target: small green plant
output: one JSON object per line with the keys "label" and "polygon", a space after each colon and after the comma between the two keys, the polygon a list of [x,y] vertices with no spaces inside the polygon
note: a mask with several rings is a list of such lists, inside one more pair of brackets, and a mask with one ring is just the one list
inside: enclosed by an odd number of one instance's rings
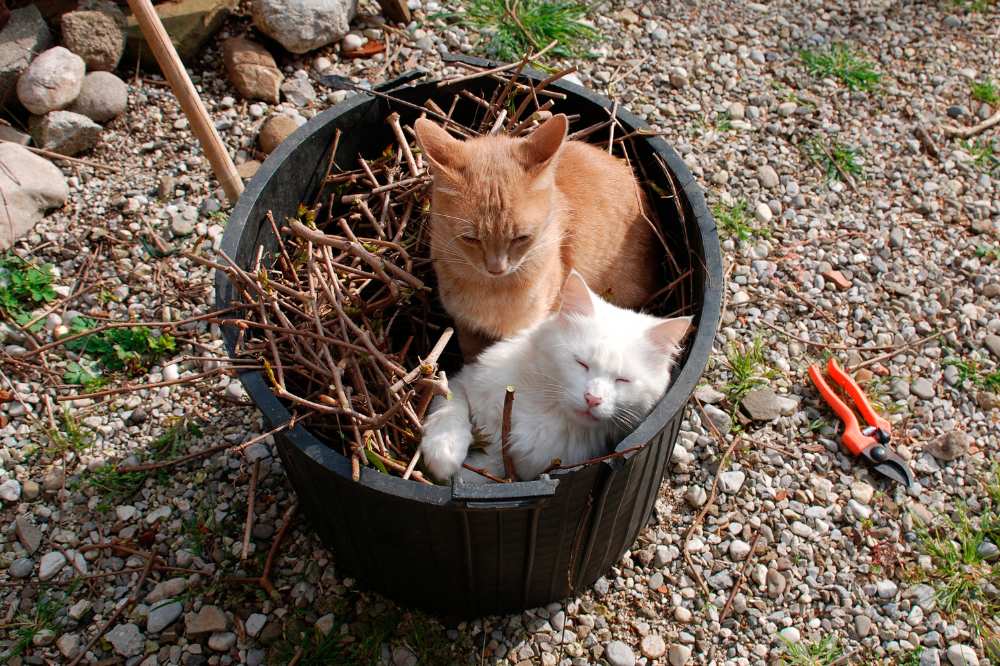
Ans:
{"label": "small green plant", "polygon": [[108,464],[86,472],[83,480],[85,484],[96,490],[103,502],[110,506],[121,503],[130,499],[140,490],[147,477],[144,472],[119,472],[115,464]]}
{"label": "small green plant", "polygon": [[1000,391],[1000,367],[992,370],[983,367],[983,362],[977,357],[962,358],[953,356],[945,359],[942,365],[957,368],[960,383],[968,382],[973,386],[995,392]]}
{"label": "small green plant", "polygon": [[982,244],[976,246],[975,252],[976,256],[991,262],[996,261],[1000,261],[1000,247]]}
{"label": "small green plant", "polygon": [[29,311],[38,306],[55,300],[56,294],[52,286],[54,279],[51,265],[34,265],[12,253],[0,256],[0,309],[19,323],[23,324],[30,320]]}
{"label": "small green plant", "polygon": [[464,13],[446,14],[446,18],[454,18],[487,34],[486,51],[500,59],[510,61],[519,59],[531,51],[538,51],[554,40],[560,43],[549,52],[558,57],[585,57],[589,55],[586,45],[596,40],[600,35],[585,19],[589,9],[588,5],[566,0],[471,0],[466,6]]}
{"label": "small green plant", "polygon": [[835,77],[850,89],[867,91],[873,89],[881,78],[881,74],[876,71],[874,63],[863,59],[858,56],[846,44],[835,44],[827,49],[819,51],[805,50],[800,53],[802,60],[811,75],[821,77]]}
{"label": "small green plant", "polygon": [[973,164],[979,169],[989,173],[995,172],[1000,173],[1000,155],[997,155],[998,151],[990,141],[982,139],[976,139],[975,141],[965,140],[959,141],[959,145],[972,157]]}
{"label": "small green plant", "polygon": [[921,646],[919,646],[899,661],[899,666],[920,666],[921,660],[921,656],[925,649]]}
{"label": "small green plant", "polygon": [[838,661],[844,652],[834,637],[828,636],[816,643],[794,642],[782,639],[786,647],[786,653],[783,657],[781,662],[787,666],[831,666]]}
{"label": "small green plant", "polygon": [[716,122],[716,128],[721,132],[727,132],[732,130],[732,119],[729,112],[725,111],[718,114]]}
{"label": "small green plant", "polygon": [[819,137],[815,137],[806,143],[804,148],[807,154],[823,171],[828,182],[835,180],[843,180],[845,176],[860,179],[863,175],[863,170],[858,161],[858,154],[856,150],[838,142],[832,142],[828,145],[824,140]]}
{"label": "small green plant", "polygon": [[980,102],[993,105],[1000,101],[1000,92],[995,84],[990,80],[984,80],[971,84],[971,94],[972,98]]}
{"label": "small green plant", "polygon": [[721,232],[728,237],[743,241],[749,240],[754,237],[766,237],[770,236],[770,230],[763,227],[756,227],[751,224],[751,214],[745,201],[740,201],[730,206],[719,203],[713,206],[712,213]]}
{"label": "small green plant", "polygon": [[954,5],[959,8],[971,13],[982,13],[987,11],[992,6],[997,5],[997,0],[954,0]]}
{"label": "small green plant", "polygon": [[58,455],[68,451],[79,452],[88,449],[93,442],[92,434],[82,428],[68,407],[65,407],[60,419],[62,427],[49,429],[48,434],[52,445],[51,450],[53,454]]}
{"label": "small green plant", "polygon": [[[167,333],[155,335],[149,327],[137,326],[131,327],[111,328],[70,341],[65,347],[92,359],[92,363],[82,360],[69,367],[65,377],[67,383],[92,384],[100,379],[103,372],[116,372],[123,371],[133,375],[143,372],[153,363],[176,348],[175,339]],[[71,333],[77,334],[95,329],[98,323],[85,317],[77,317],[71,327]]]}
{"label": "small green plant", "polygon": [[775,371],[768,366],[765,356],[763,339],[756,335],[752,342],[748,345],[736,342],[730,343],[726,351],[726,362],[732,374],[732,379],[722,388],[729,402],[735,407],[749,392],[758,387],[767,384],[768,380],[775,376]]}
{"label": "small green plant", "polygon": [[55,598],[50,590],[43,591],[30,614],[18,614],[15,619],[13,636],[15,640],[10,656],[20,656],[32,645],[34,637],[44,629],[56,631],[55,619],[65,603]]}
{"label": "small green plant", "polygon": [[975,636],[981,644],[1000,639],[1000,601],[990,591],[990,587],[1000,585],[1000,563],[984,544],[1000,545],[1000,466],[996,466],[989,475],[976,512],[960,506],[951,516],[940,516],[932,533],[928,526],[919,525],[917,531],[922,551],[931,557],[931,570],[917,570],[916,577],[925,580],[935,588],[937,602],[942,610],[951,614],[960,614],[972,628]]}

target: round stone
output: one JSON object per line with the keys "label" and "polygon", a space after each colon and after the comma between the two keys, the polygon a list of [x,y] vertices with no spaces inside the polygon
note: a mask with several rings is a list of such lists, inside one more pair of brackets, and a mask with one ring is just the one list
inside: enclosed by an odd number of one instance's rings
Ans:
{"label": "round stone", "polygon": [[17,83],[17,95],[23,106],[33,114],[42,115],[52,111],[63,109],[70,105],[80,93],[85,73],[85,63],[80,57],[63,47],[58,46],[41,53],[20,77]]}
{"label": "round stone", "polygon": [[659,635],[651,634],[643,638],[641,642],[641,652],[646,658],[653,659],[657,659],[663,656],[666,651],[666,645],[663,639]]}

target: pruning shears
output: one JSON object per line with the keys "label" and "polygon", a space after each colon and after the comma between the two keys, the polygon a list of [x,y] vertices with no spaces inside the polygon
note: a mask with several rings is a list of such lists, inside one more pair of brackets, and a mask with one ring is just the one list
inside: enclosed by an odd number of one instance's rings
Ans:
{"label": "pruning shears", "polygon": [[829,385],[824,378],[819,366],[811,365],[808,370],[810,377],[822,396],[844,423],[842,442],[852,455],[862,457],[878,473],[909,488],[914,484],[913,475],[905,461],[889,446],[891,439],[891,427],[888,421],[877,414],[863,391],[850,375],[840,368],[835,359],[831,358],[828,363],[827,370],[830,376],[853,400],[868,425],[862,429],[854,412]]}

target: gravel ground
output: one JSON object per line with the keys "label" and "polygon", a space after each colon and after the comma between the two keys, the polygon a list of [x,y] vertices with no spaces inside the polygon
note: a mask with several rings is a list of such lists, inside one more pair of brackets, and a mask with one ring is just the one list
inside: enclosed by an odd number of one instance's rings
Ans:
{"label": "gravel ground", "polygon": [[[698,394],[704,408],[690,408],[653,521],[617,566],[582,596],[516,615],[447,626],[357,589],[298,515],[293,518],[271,574],[278,596],[225,577],[258,575],[292,497],[270,441],[139,477],[108,473],[108,463],[163,458],[260,434],[260,421],[229,377],[51,406],[42,378],[4,357],[2,388],[15,388],[22,401],[6,402],[1,423],[0,656],[10,663],[63,663],[90,641],[131,593],[137,600],[89,649],[83,663],[282,664],[299,657],[299,663],[719,664],[788,663],[986,664],[999,601],[1000,476],[991,469],[1000,441],[1000,191],[984,146],[997,146],[996,127],[964,146],[939,132],[942,123],[973,124],[992,110],[969,97],[972,82],[1000,78],[998,9],[995,3],[899,2],[655,3],[601,2],[592,15],[605,38],[595,59],[575,63],[584,84],[606,91],[663,131],[694,171],[724,226],[728,304],[713,361]],[[70,166],[71,203],[39,224],[17,251],[56,265],[61,297],[96,284],[55,311],[39,338],[79,316],[175,321],[209,311],[212,275],[176,254],[159,258],[137,240],[151,226],[176,249],[192,249],[199,235],[217,243],[226,224],[221,195],[173,97],[160,81],[145,79],[130,86],[129,112],[109,125],[91,158],[118,171]],[[832,354],[855,372],[894,424],[895,445],[920,480],[911,493],[881,480],[841,453],[832,414],[819,404],[804,369]],[[417,64],[439,73],[441,50],[477,51],[475,34],[430,18],[441,9],[428,1],[405,34],[390,33],[392,60],[341,61],[334,48],[279,62],[288,77],[324,69],[374,80]],[[304,119],[346,96],[317,86],[318,99],[307,107],[242,103],[225,78],[217,44],[208,48],[193,73],[219,129],[240,163],[252,159],[257,131],[267,115],[284,112]],[[873,91],[851,90],[838,78],[810,75],[798,54],[846,42],[882,74]],[[156,382],[213,369],[220,347],[207,323],[186,324],[180,351],[141,379]],[[813,141],[851,150],[858,174],[828,178],[823,152],[802,149]],[[113,539],[156,551],[173,571],[156,571],[133,593],[147,563],[142,555],[91,547]],[[259,460],[259,481],[249,560],[240,561],[249,477]],[[4,324],[6,352],[20,354],[27,342]],[[48,356],[58,384],[66,356],[56,351]],[[240,34],[248,21],[237,17],[222,33]],[[933,148],[914,133],[929,130]]]}

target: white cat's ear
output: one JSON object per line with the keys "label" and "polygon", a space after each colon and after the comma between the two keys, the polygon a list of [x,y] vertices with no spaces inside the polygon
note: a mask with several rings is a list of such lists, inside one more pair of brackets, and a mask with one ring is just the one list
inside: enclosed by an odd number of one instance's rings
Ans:
{"label": "white cat's ear", "polygon": [[556,114],[547,120],[522,142],[520,148],[522,161],[528,171],[539,171],[549,164],[555,156],[565,140],[568,129],[568,120],[565,114]]}
{"label": "white cat's ear", "polygon": [[692,316],[667,319],[651,328],[647,334],[649,338],[658,349],[666,354],[674,354],[692,325],[693,319]]}
{"label": "white cat's ear", "polygon": [[594,308],[593,297],[582,275],[575,270],[571,270],[561,290],[559,312],[563,317],[574,316],[582,316],[587,317],[594,315]]}
{"label": "white cat's ear", "polygon": [[454,179],[465,162],[465,147],[462,141],[454,138],[444,129],[427,118],[418,118],[413,125],[418,143],[429,162],[437,171]]}

